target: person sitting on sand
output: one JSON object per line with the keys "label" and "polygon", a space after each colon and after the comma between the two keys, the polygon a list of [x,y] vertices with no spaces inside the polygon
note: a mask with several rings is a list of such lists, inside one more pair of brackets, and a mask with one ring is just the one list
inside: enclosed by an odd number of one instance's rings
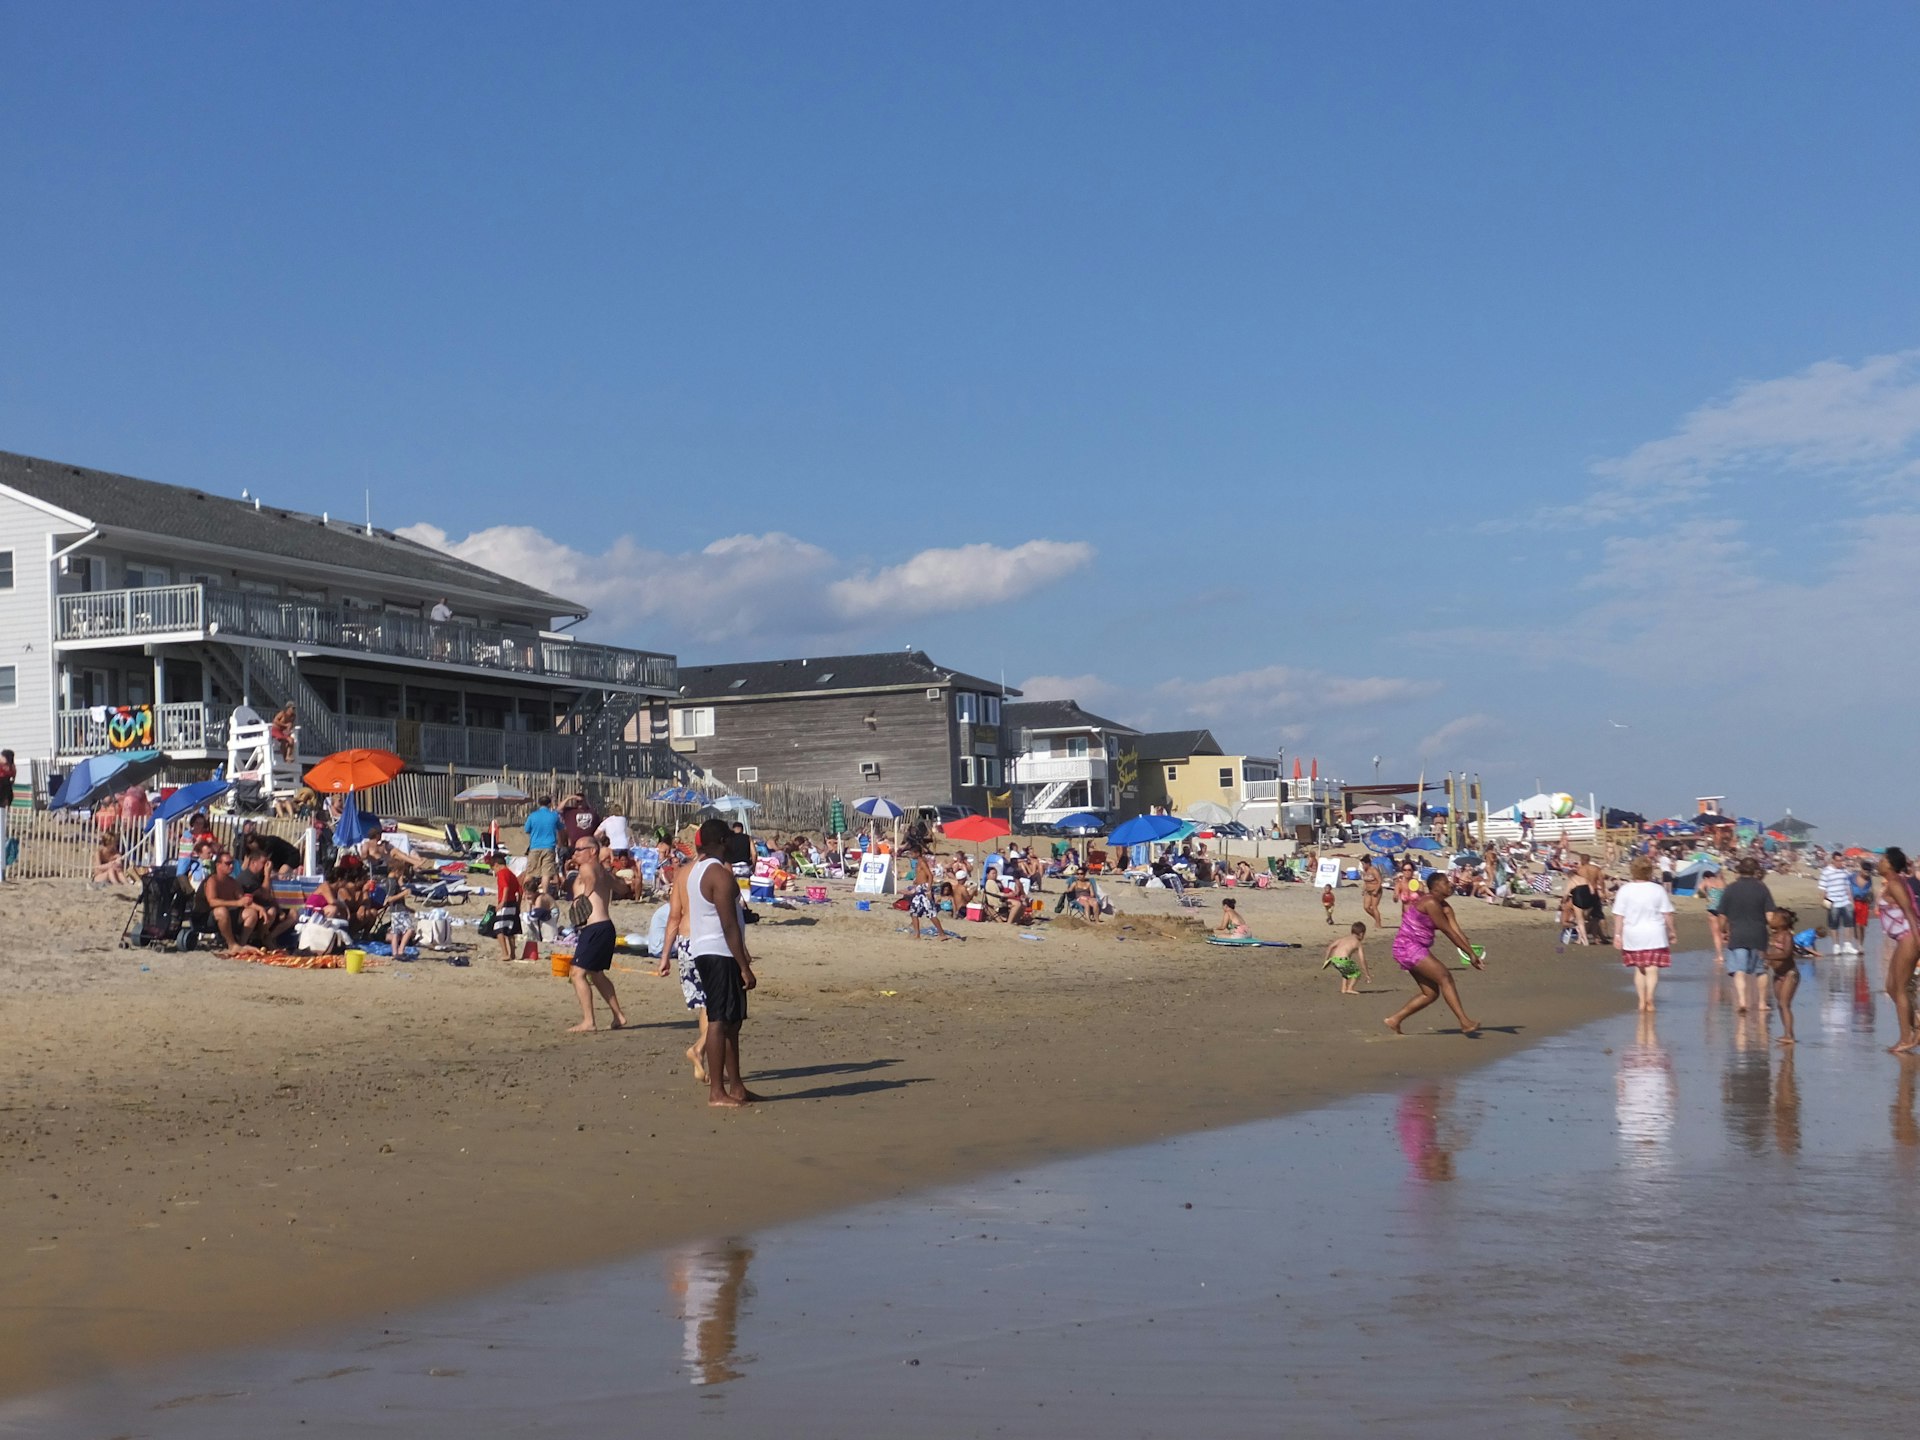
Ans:
{"label": "person sitting on sand", "polygon": [[1222,911],[1220,923],[1214,928],[1214,934],[1227,939],[1252,939],[1251,931],[1239,913],[1236,901],[1233,897],[1224,897],[1221,902]]}
{"label": "person sitting on sand", "polygon": [[1437,933],[1453,942],[1476,970],[1484,968],[1484,961],[1458,925],[1448,901],[1452,888],[1444,876],[1436,872],[1427,883],[1426,891],[1414,898],[1405,911],[1391,948],[1396,963],[1413,978],[1420,992],[1398,1012],[1382,1021],[1391,1032],[1401,1035],[1403,1022],[1442,997],[1457,1018],[1462,1035],[1473,1036],[1479,1031],[1478,1022],[1469,1018],[1463,1008],[1450,970],[1429,952]]}
{"label": "person sitting on sand", "polygon": [[1085,869],[1080,867],[1067,892],[1067,902],[1072,913],[1084,919],[1097,923],[1101,922],[1101,908],[1097,892]]}
{"label": "person sitting on sand", "polygon": [[256,943],[266,917],[235,879],[233,855],[223,852],[215,858],[214,872],[203,889],[203,897],[216,929],[228,950]]}
{"label": "person sitting on sand", "polygon": [[1367,969],[1363,944],[1367,929],[1363,922],[1353,922],[1348,934],[1337,939],[1327,947],[1323,968],[1334,968],[1342,981],[1340,993],[1344,995],[1358,995],[1356,981],[1363,980],[1370,984],[1370,974]]}
{"label": "person sitting on sand", "polygon": [[1252,888],[1255,883],[1255,872],[1248,861],[1242,859],[1234,862],[1234,880],[1237,888]]}
{"label": "person sitting on sand", "polygon": [[127,877],[117,836],[113,831],[106,831],[100,836],[94,859],[92,883],[97,886],[115,886],[126,883]]}

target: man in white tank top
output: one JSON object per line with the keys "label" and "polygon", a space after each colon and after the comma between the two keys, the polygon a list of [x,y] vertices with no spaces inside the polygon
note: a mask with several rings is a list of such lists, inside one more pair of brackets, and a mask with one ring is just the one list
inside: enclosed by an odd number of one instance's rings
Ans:
{"label": "man in white tank top", "polygon": [[739,1034],[747,1012],[746,993],[757,985],[741,924],[739,886],[730,866],[723,862],[731,836],[726,823],[711,817],[699,827],[699,857],[687,879],[687,935],[708,1018],[705,1058],[710,1106],[734,1109],[758,1099],[743,1084],[739,1054]]}

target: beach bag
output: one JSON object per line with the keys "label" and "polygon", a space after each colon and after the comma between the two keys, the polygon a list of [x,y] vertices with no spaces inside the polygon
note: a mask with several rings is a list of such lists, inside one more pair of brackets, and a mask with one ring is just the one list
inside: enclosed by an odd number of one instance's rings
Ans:
{"label": "beach bag", "polygon": [[488,904],[483,910],[476,924],[476,928],[479,935],[484,938],[493,938],[494,932],[496,910],[494,904]]}
{"label": "beach bag", "polygon": [[421,945],[430,948],[446,948],[450,943],[450,917],[445,909],[436,908],[428,911],[422,916],[419,931]]}
{"label": "beach bag", "polygon": [[327,954],[337,949],[345,949],[345,938],[324,918],[303,920],[297,927],[297,937],[300,951],[311,954]]}

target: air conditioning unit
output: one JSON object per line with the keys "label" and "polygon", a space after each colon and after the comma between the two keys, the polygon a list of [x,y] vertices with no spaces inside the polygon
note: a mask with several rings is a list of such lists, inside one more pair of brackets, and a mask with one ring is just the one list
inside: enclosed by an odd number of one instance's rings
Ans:
{"label": "air conditioning unit", "polygon": [[879,778],[880,766],[878,760],[862,760],[859,765],[861,777],[865,779]]}
{"label": "air conditioning unit", "polygon": [[736,783],[757,783],[759,779],[758,766],[753,767],[739,767],[736,772]]}
{"label": "air conditioning unit", "polygon": [[940,687],[928,687],[925,692],[925,698],[929,701],[940,701],[942,694]]}

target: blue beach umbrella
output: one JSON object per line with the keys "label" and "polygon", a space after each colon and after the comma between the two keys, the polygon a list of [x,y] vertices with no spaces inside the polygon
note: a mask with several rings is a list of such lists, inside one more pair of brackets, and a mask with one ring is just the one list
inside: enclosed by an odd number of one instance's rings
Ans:
{"label": "blue beach umbrella", "polygon": [[1106,828],[1106,822],[1103,817],[1092,812],[1077,812],[1054,822],[1053,827],[1056,832],[1079,835],[1098,834]]}
{"label": "blue beach umbrella", "polygon": [[904,809],[885,797],[871,796],[857,799],[854,808],[861,813],[878,820],[896,820],[905,815]]}
{"label": "blue beach umbrella", "polygon": [[657,803],[676,805],[706,805],[710,803],[710,797],[700,791],[689,786],[678,786],[665,789],[652,795],[650,799]]}
{"label": "blue beach umbrella", "polygon": [[335,842],[341,846],[357,845],[369,838],[378,836],[383,832],[380,818],[371,810],[361,810],[357,804],[354,792],[349,791],[346,796],[341,816],[333,831]]}
{"label": "blue beach umbrella", "polygon": [[1125,847],[1163,841],[1184,827],[1186,823],[1172,816],[1148,814],[1135,817],[1115,827],[1108,837],[1110,844]]}
{"label": "blue beach umbrella", "polygon": [[1392,854],[1407,847],[1407,837],[1400,831],[1384,827],[1367,830],[1361,838],[1368,849],[1378,854]]}
{"label": "blue beach umbrella", "polygon": [[164,823],[193,812],[229,790],[233,782],[220,777],[179,787],[153,808],[151,818],[154,823]]}
{"label": "blue beach umbrella", "polygon": [[77,763],[50,800],[50,808],[58,810],[86,806],[143,782],[165,768],[170,761],[162,751],[149,749],[89,757]]}
{"label": "blue beach umbrella", "polygon": [[1430,851],[1438,851],[1443,848],[1438,841],[1426,836],[1420,836],[1408,842],[1407,848],[1411,850]]}

